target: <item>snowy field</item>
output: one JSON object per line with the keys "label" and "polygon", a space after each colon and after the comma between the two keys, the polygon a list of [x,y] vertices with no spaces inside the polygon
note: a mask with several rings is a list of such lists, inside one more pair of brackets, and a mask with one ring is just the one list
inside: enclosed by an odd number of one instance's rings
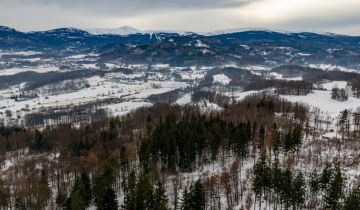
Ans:
{"label": "snowy field", "polygon": [[113,80],[113,75],[109,75],[104,77],[99,77],[97,76],[86,79],[86,80],[90,87],[73,92],[50,96],[45,94],[41,94],[36,98],[28,100],[18,101],[11,99],[11,96],[20,94],[21,86],[14,86],[4,90],[0,90],[0,118],[4,119],[5,122],[11,119],[5,113],[10,111],[12,114],[12,118],[22,119],[25,114],[37,112],[41,109],[46,108],[73,107],[112,98],[117,99],[121,98],[123,102],[118,104],[113,104],[101,107],[106,109],[112,116],[123,115],[139,107],[152,105],[146,101],[147,97],[153,94],[158,94],[167,92],[181,88],[185,88],[189,85],[183,82],[167,81],[153,81],[151,80],[144,82],[145,81]]}
{"label": "snowy field", "polygon": [[284,98],[292,102],[302,102],[314,107],[316,107],[323,111],[328,113],[334,118],[338,116],[340,112],[346,109],[350,109],[354,110],[360,106],[360,98],[355,98],[350,95],[348,100],[343,102],[331,99],[331,89],[334,87],[345,88],[347,84],[345,81],[335,81],[331,82],[322,84],[322,85],[325,90],[315,90],[311,93],[305,96],[281,96]]}

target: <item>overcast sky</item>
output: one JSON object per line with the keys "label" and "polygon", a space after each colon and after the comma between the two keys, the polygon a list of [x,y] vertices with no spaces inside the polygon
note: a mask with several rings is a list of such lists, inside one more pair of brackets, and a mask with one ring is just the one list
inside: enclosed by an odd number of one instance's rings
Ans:
{"label": "overcast sky", "polygon": [[360,0],[0,0],[0,24],[24,31],[37,30],[44,30],[61,27],[96,28],[112,28],[129,25],[142,30],[171,30],[205,32],[227,29],[254,28],[262,28],[299,31],[329,32],[354,35],[360,35]]}

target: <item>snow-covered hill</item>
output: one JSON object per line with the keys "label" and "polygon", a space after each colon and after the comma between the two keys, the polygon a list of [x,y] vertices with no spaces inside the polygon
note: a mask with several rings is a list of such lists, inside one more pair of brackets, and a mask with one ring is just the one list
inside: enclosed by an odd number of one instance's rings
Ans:
{"label": "snow-covered hill", "polygon": [[141,33],[141,31],[133,27],[129,26],[121,26],[123,27],[115,28],[95,28],[83,29],[86,31],[90,33],[90,34],[97,35],[110,34],[121,35],[125,35]]}

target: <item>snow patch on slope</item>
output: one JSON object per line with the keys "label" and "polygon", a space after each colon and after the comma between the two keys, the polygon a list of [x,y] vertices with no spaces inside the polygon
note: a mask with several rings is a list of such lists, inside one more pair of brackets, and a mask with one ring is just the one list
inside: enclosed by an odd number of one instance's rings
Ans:
{"label": "snow patch on slope", "polygon": [[350,109],[354,110],[359,107],[360,107],[360,99],[349,96],[348,100],[344,102],[338,101],[331,99],[331,91],[330,91],[334,85],[338,85],[339,89],[340,88],[344,86],[345,82],[341,81],[336,81],[338,82],[332,82],[323,84],[323,88],[328,89],[324,91],[320,90],[315,90],[311,93],[305,96],[281,96],[284,98],[292,102],[302,102],[314,107],[316,107],[322,110],[323,111],[327,112],[334,118],[338,116],[340,112],[346,109]]}
{"label": "snow patch on slope", "polygon": [[110,34],[123,35],[127,35],[132,34],[141,33],[141,31],[135,28],[128,26],[121,26],[123,27],[115,28],[103,28],[85,29],[85,30],[91,34],[96,35]]}
{"label": "snow patch on slope", "polygon": [[214,75],[213,78],[213,83],[223,84],[224,85],[228,85],[231,81],[231,79],[224,74],[216,74],[218,75]]}

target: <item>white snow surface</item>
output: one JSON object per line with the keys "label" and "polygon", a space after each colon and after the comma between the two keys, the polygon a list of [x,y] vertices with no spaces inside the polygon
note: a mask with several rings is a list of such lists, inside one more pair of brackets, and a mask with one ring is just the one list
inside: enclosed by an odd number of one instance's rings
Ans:
{"label": "white snow surface", "polygon": [[303,79],[300,75],[300,77],[293,77],[291,78],[283,77],[283,75],[275,72],[271,72],[269,75],[271,79],[272,78],[280,80],[296,81],[300,81]]}
{"label": "white snow surface", "polygon": [[347,83],[343,81],[335,81],[337,82],[332,82],[323,84],[323,87],[328,90],[315,90],[311,93],[305,96],[289,96],[287,95],[282,97],[292,102],[302,102],[314,107],[316,107],[325,112],[328,112],[331,116],[335,118],[336,117],[340,114],[340,112],[346,109],[350,109],[354,110],[359,107],[360,107],[360,99],[356,98],[355,98],[350,95],[348,100],[343,102],[331,99],[331,90],[333,86],[338,85],[339,88],[344,86]]}
{"label": "white snow surface", "polygon": [[191,94],[185,94],[185,95],[179,98],[176,102],[176,104],[180,105],[184,105],[192,103],[191,102]]}
{"label": "white snow surface", "polygon": [[31,71],[39,73],[44,73],[53,71],[57,71],[59,70],[58,67],[50,66],[37,66],[39,67],[25,68],[12,68],[0,70],[0,76],[6,76],[13,75],[24,72]]}
{"label": "white snow surface", "polygon": [[137,29],[130,26],[121,26],[123,27],[115,28],[100,28],[86,29],[84,30],[90,33],[90,34],[97,35],[110,34],[123,35],[127,35],[132,34],[141,33],[141,31]]}
{"label": "white snow surface", "polygon": [[345,81],[333,81],[331,82],[330,82],[322,84],[322,87],[327,90],[330,91],[334,88],[336,87],[339,88],[346,88],[347,84],[347,82]]}
{"label": "white snow surface", "polygon": [[218,75],[214,75],[213,78],[213,83],[216,83],[224,85],[228,85],[231,81],[231,79],[227,76],[224,74],[216,74]]}

